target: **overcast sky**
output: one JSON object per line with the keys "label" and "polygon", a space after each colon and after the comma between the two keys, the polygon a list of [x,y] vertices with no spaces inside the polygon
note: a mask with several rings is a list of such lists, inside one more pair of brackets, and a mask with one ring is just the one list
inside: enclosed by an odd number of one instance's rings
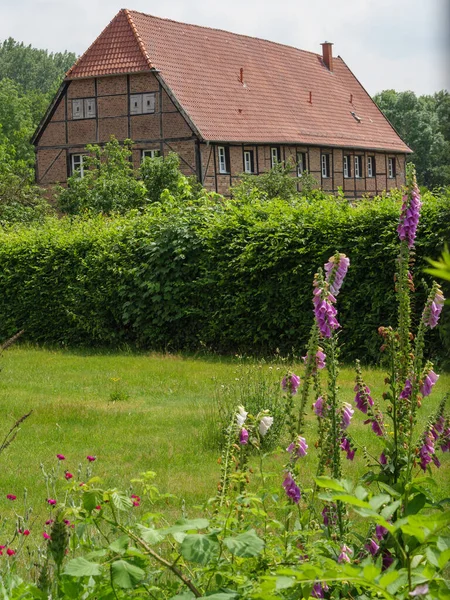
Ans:
{"label": "overcast sky", "polygon": [[341,56],[371,95],[384,89],[412,90],[417,94],[430,94],[444,88],[450,90],[450,0],[297,0],[271,1],[265,0],[80,0],[0,0],[0,41],[9,37],[37,47],[57,51],[69,50],[79,54],[83,53],[107,24],[122,7],[190,23],[218,28],[283,43],[314,52],[321,52],[320,43],[326,40],[334,43],[334,54]]}

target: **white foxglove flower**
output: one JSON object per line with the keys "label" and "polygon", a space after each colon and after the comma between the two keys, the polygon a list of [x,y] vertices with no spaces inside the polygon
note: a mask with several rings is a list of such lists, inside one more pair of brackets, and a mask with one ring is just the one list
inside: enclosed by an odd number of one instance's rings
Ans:
{"label": "white foxglove flower", "polygon": [[260,435],[264,437],[271,426],[272,426],[274,418],[270,416],[263,416],[261,420],[259,425],[259,429]]}
{"label": "white foxglove flower", "polygon": [[236,414],[237,426],[241,428],[245,422],[247,418],[248,412],[246,412],[243,406],[239,406],[238,409],[238,413]]}

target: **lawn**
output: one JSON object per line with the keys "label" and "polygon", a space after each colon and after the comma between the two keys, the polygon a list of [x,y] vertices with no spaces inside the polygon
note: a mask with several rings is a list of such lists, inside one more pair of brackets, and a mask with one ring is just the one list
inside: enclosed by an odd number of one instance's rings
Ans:
{"label": "lawn", "polygon": [[[157,471],[159,489],[175,494],[179,499],[171,503],[171,511],[179,512],[183,499],[188,507],[202,503],[214,495],[219,475],[218,459],[219,451],[207,443],[218,420],[214,415],[219,391],[236,385],[244,373],[237,360],[222,358],[202,358],[167,355],[116,353],[86,353],[63,350],[54,351],[23,347],[13,347],[5,352],[1,360],[0,389],[0,409],[2,413],[2,434],[24,413],[33,410],[32,414],[23,424],[15,442],[0,456],[1,464],[0,506],[2,516],[12,516],[13,505],[6,498],[6,494],[15,494],[20,501],[25,487],[28,491],[28,501],[38,515],[45,512],[47,494],[40,469],[41,462],[47,470],[57,463],[56,453],[67,457],[60,467],[78,475],[78,464],[86,466],[86,455],[96,455],[95,472],[107,482],[126,489],[131,479],[148,470]],[[363,422],[364,415],[355,410],[351,431],[356,441],[378,457],[377,438]],[[436,408],[444,392],[450,390],[450,374],[441,376],[431,396],[425,399],[420,416],[424,423]],[[304,462],[305,482],[311,481],[315,466],[314,442],[316,438],[315,418],[308,415],[306,435],[310,451]],[[435,474],[441,496],[450,496],[450,456],[439,453],[443,465]],[[351,368],[342,368],[340,378],[342,399],[353,403],[354,374]],[[381,398],[384,375],[379,369],[365,370],[366,380],[376,397]],[[259,369],[265,378],[278,383],[287,368],[279,363],[265,364]],[[344,462],[345,473],[352,477],[365,471],[363,452],[360,447],[353,463]],[[271,469],[280,469],[280,485],[282,478],[282,458],[271,457]],[[293,369],[300,374],[302,368],[296,365]]]}

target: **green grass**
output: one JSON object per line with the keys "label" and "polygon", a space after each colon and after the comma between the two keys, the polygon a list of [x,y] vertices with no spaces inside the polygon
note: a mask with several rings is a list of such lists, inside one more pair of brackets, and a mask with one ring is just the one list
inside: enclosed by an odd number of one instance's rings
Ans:
{"label": "green grass", "polygon": [[[236,362],[230,359],[208,359],[166,355],[107,354],[44,350],[16,346],[5,353],[1,361],[0,387],[1,433],[6,433],[12,423],[24,413],[33,410],[31,417],[23,423],[21,430],[12,445],[1,455],[0,514],[10,516],[13,506],[5,498],[9,492],[21,497],[24,488],[28,488],[28,499],[37,514],[44,513],[47,494],[40,470],[41,462],[48,468],[56,464],[56,453],[63,453],[67,460],[60,466],[76,474],[79,463],[85,466],[87,454],[96,455],[95,472],[109,484],[126,489],[131,479],[148,470],[157,471],[160,490],[175,494],[180,499],[172,504],[171,510],[178,511],[184,498],[188,507],[202,502],[214,495],[219,475],[217,460],[220,452],[202,443],[212,437],[211,428],[217,426],[214,410],[219,387],[233,385],[239,375]],[[351,431],[357,442],[368,447],[375,455],[379,455],[379,441],[363,422],[364,415],[355,410]],[[304,461],[305,482],[311,481],[314,474],[316,429],[314,417],[308,416],[306,436],[311,451]],[[424,422],[436,408],[443,393],[450,388],[450,374],[441,376],[431,397],[426,399],[420,417]],[[441,454],[442,468],[434,473],[442,495],[450,495],[450,456]],[[345,367],[340,373],[341,399],[353,403],[354,372]],[[379,370],[371,369],[364,372],[374,396],[379,398],[384,388],[384,374]],[[365,472],[364,460],[360,448],[353,464],[344,461],[345,475],[354,477]],[[284,366],[263,367],[274,381],[282,380]],[[270,459],[270,469],[279,469],[280,482],[283,457]],[[118,389],[129,399],[114,402],[110,399]]]}

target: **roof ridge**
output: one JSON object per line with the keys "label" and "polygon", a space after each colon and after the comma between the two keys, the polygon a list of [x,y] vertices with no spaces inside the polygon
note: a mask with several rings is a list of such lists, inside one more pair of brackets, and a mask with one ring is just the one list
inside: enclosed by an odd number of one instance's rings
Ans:
{"label": "roof ridge", "polygon": [[[261,41],[280,46],[293,49],[305,53],[320,57],[322,56],[320,53],[302,49],[292,45],[274,41],[265,38],[238,33],[224,29],[203,25],[199,25],[182,21],[178,21],[174,19],[153,15],[132,9],[122,9],[132,13],[136,13],[157,20],[165,21],[187,26],[193,28],[221,32],[248,39]],[[340,58],[339,56],[334,58]]]}
{"label": "roof ridge", "polygon": [[133,20],[129,9],[122,9],[126,16],[128,22],[132,30],[137,42],[140,49],[149,67],[149,68],[153,69],[154,67],[149,56],[142,39]]}

